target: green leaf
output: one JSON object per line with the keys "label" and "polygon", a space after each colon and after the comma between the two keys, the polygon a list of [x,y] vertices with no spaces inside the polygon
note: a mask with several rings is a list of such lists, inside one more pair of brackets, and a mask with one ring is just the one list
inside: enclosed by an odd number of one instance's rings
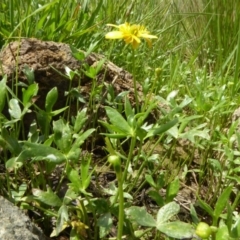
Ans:
{"label": "green leaf", "polygon": [[179,179],[177,178],[169,184],[167,188],[166,195],[166,202],[171,202],[177,194],[178,193],[180,184],[179,183]]}
{"label": "green leaf", "polygon": [[168,122],[169,123],[164,124],[159,127],[151,129],[149,131],[144,139],[148,139],[147,138],[161,134],[167,131],[171,128],[178,123],[178,119],[176,117],[175,119]]}
{"label": "green leaf", "polygon": [[54,237],[59,235],[59,233],[63,231],[67,226],[67,224],[64,224],[69,220],[68,209],[66,205],[62,205],[59,209],[58,212],[58,216],[56,224],[56,230],[55,228],[53,232],[52,232],[50,237]]}
{"label": "green leaf", "polygon": [[106,236],[110,231],[113,225],[113,221],[112,218],[111,213],[106,213],[102,215],[101,215],[97,221],[97,225],[99,226],[99,230],[100,238],[102,238]]}
{"label": "green leaf", "polygon": [[165,205],[161,208],[160,209],[158,212],[157,217],[157,226],[163,224],[161,223],[167,222],[171,218],[177,214],[180,210],[180,206],[176,203],[175,202],[171,202]]}
{"label": "green leaf", "polygon": [[3,79],[0,82],[0,113],[1,113],[5,106],[6,95],[7,91],[6,84],[7,79],[7,75],[4,75]]}
{"label": "green leaf", "polygon": [[146,175],[145,176],[145,180],[154,188],[156,188],[157,187],[155,182],[154,181],[153,177],[151,176],[153,175],[148,174]]}
{"label": "green leaf", "polygon": [[36,112],[37,117],[37,121],[41,131],[44,136],[45,134],[45,138],[47,138],[49,134],[50,128],[50,124],[52,117],[50,114],[45,112],[46,111],[38,110],[40,111]]}
{"label": "green leaf", "polygon": [[124,106],[125,112],[125,114],[127,118],[131,116],[134,116],[134,112],[131,106],[129,99],[128,99],[126,95],[125,100]]}
{"label": "green leaf", "polygon": [[207,125],[207,123],[203,123],[205,124],[202,124],[195,128],[189,130],[179,135],[179,137],[188,139],[189,140],[194,143],[195,143],[195,137],[198,137],[209,140],[210,139],[209,132],[208,134],[209,130],[210,129],[201,129]]}
{"label": "green leaf", "polygon": [[63,112],[68,108],[70,107],[68,106],[64,107],[60,109],[58,109],[56,110],[51,112],[51,116],[55,116]]}
{"label": "green leaf", "polygon": [[73,80],[76,73],[76,72],[71,70],[68,66],[65,66],[65,72],[68,77],[68,78],[71,82]]}
{"label": "green leaf", "polygon": [[218,218],[219,218],[225,207],[226,207],[229,200],[229,197],[232,191],[232,186],[230,186],[226,188],[219,197],[215,205],[214,211],[213,214],[213,225],[216,226]]}
{"label": "green leaf", "polygon": [[67,176],[69,181],[70,179],[71,183],[72,184],[68,185],[72,187],[74,191],[78,193],[80,191],[78,190],[82,188],[82,183],[80,179],[80,177],[78,171],[69,167],[67,170]]}
{"label": "green leaf", "polygon": [[72,147],[72,149],[76,148],[81,146],[84,142],[95,130],[96,129],[88,129],[88,130],[81,134],[75,134],[74,133],[73,138],[76,139],[73,144]]}
{"label": "green leaf", "polygon": [[82,183],[82,187],[85,191],[88,187],[90,183],[91,177],[91,176],[94,170],[92,170],[91,174],[89,171],[90,169],[91,157],[92,156],[88,155],[84,157],[81,162],[81,175]]}
{"label": "green leaf", "polygon": [[190,213],[192,220],[195,224],[198,224],[200,221],[197,215],[197,213],[192,203],[190,206]]}
{"label": "green leaf", "polygon": [[22,149],[22,147],[19,143],[17,139],[9,134],[7,130],[4,128],[2,128],[1,131],[2,131],[1,134],[2,138],[7,145],[7,147],[11,153],[15,155],[16,156],[21,153]]}
{"label": "green leaf", "polygon": [[33,189],[33,194],[37,200],[47,205],[54,207],[60,207],[62,205],[62,201],[61,200],[57,195],[52,192],[50,188],[49,188],[47,192],[43,191],[39,189]]}
{"label": "green leaf", "polygon": [[45,108],[47,113],[49,113],[53,110],[52,109],[58,98],[58,91],[56,87],[55,87],[51,89],[48,93],[46,97]]}
{"label": "green leaf", "polygon": [[79,161],[81,153],[81,149],[78,147],[73,146],[75,147],[71,148],[69,152],[68,153],[66,158],[69,160],[77,163]]}
{"label": "green leaf", "polygon": [[226,224],[228,228],[229,232],[231,231],[233,219],[233,211],[231,206],[228,202],[227,204],[227,215]]}
{"label": "green leaf", "polygon": [[125,133],[127,135],[133,136],[134,135],[134,131],[133,130],[129,125],[127,122],[118,111],[110,107],[106,106],[105,109],[108,117],[110,121],[116,128],[115,130],[119,129],[120,130],[119,132],[120,134]]}
{"label": "green leaf", "polygon": [[24,195],[27,189],[27,187],[28,187],[26,183],[23,183],[19,186],[18,191],[13,191],[12,189],[11,193],[12,197],[16,202],[21,201],[21,199]]}
{"label": "green leaf", "polygon": [[74,128],[74,132],[77,133],[81,130],[84,124],[87,119],[86,115],[87,111],[87,108],[85,108],[80,111],[82,112],[78,112],[77,115],[76,120],[75,118]]}
{"label": "green leaf", "polygon": [[73,189],[69,188],[68,189],[64,196],[63,200],[63,204],[67,205],[68,204],[75,200],[78,196],[78,195]]}
{"label": "green leaf", "polygon": [[219,227],[217,232],[216,235],[216,239],[219,240],[225,240],[229,239],[229,234],[228,229],[226,225],[223,225]]}
{"label": "green leaf", "polygon": [[22,70],[26,77],[29,84],[33,84],[35,80],[34,69],[28,68],[30,67],[26,65],[22,68],[24,69]]}
{"label": "green leaf", "polygon": [[156,226],[156,222],[154,218],[150,215],[144,207],[140,207],[132,206],[134,207],[127,208],[125,211],[125,212],[127,216],[130,221],[137,222],[139,225],[149,227],[154,227]]}
{"label": "green leaf", "polygon": [[162,207],[164,205],[164,201],[162,196],[156,191],[152,190],[151,189],[148,193],[148,194],[158,205],[158,206]]}
{"label": "green leaf", "polygon": [[127,134],[117,127],[113,125],[111,125],[103,121],[99,120],[97,121],[99,122],[110,132],[112,133],[107,134],[109,133],[102,133],[102,135],[108,136],[110,138],[118,138],[116,139],[126,138],[127,136]]}
{"label": "green leaf", "polygon": [[70,150],[72,146],[72,141],[73,133],[72,133],[68,123],[64,123],[63,119],[60,119],[56,121],[53,121],[54,140],[55,143],[62,153],[67,154]]}
{"label": "green leaf", "polygon": [[6,169],[11,170],[16,170],[22,167],[23,166],[23,162],[17,161],[18,159],[17,157],[13,157],[13,158],[8,159],[5,165]]}
{"label": "green leaf", "polygon": [[85,57],[84,52],[81,51],[74,47],[75,46],[70,45],[71,53],[72,51],[72,56],[78,60],[79,61],[81,61],[85,59]]}
{"label": "green leaf", "polygon": [[54,148],[41,144],[36,143],[24,142],[24,148],[25,150],[18,156],[17,161],[21,161],[19,162],[25,161],[30,158],[33,158],[31,159],[37,161],[40,160],[47,160],[53,163],[61,163],[64,161],[66,161],[66,158],[61,152]]}
{"label": "green leaf", "polygon": [[214,213],[214,212],[210,205],[209,205],[203,201],[197,196],[198,200],[198,203],[202,209],[206,211],[212,218]]}
{"label": "green leaf", "polygon": [[17,99],[11,99],[9,102],[9,112],[12,118],[16,119],[20,119],[21,117],[21,109],[19,105],[19,103]]}
{"label": "green leaf", "polygon": [[36,96],[38,91],[38,85],[37,83],[33,83],[35,84],[31,84],[30,87],[29,85],[27,89],[23,89],[23,103],[24,107],[28,107],[28,106],[32,105],[33,102],[31,101],[32,99],[32,97]]}
{"label": "green leaf", "polygon": [[195,230],[193,226],[190,224],[178,221],[174,221],[176,222],[163,223],[159,225],[157,225],[157,229],[161,232],[165,234],[170,237],[178,239],[185,239],[185,238],[189,239],[193,237],[194,235]]}
{"label": "green leaf", "polygon": [[240,239],[240,216],[238,216],[238,218],[234,225],[233,226],[231,232],[231,237],[235,238]]}

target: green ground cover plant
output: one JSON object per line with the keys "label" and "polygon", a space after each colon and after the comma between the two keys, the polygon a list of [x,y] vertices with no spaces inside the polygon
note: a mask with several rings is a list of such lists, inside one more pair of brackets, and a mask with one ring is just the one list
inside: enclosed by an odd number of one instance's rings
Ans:
{"label": "green ground cover plant", "polygon": [[[53,237],[64,236],[71,240],[84,239],[207,239],[217,240],[240,239],[240,217],[239,213],[240,195],[240,148],[239,120],[231,117],[240,104],[239,85],[240,53],[240,5],[239,1],[197,0],[172,1],[168,0],[127,0],[123,1],[99,0],[68,1],[2,0],[0,4],[0,45],[2,49],[8,43],[24,37],[32,37],[71,44],[75,58],[82,61],[90,52],[98,52],[122,68],[133,74],[135,104],[131,103],[124,92],[115,96],[109,87],[104,107],[105,119],[96,119],[89,124],[88,118],[99,106],[99,88],[96,77],[105,60],[100,61],[96,67],[86,65],[80,71],[73,71],[66,66],[66,76],[69,80],[68,98],[65,107],[59,109],[54,107],[59,99],[57,87],[50,89],[46,96],[44,109],[39,108],[33,99],[38,95],[39,87],[30,68],[25,69],[27,83],[19,82],[17,76],[12,87],[7,86],[7,76],[0,78],[0,163],[4,170],[0,170],[0,194],[25,210],[47,235]],[[70,85],[74,75],[87,75],[93,81],[89,101],[83,109],[76,109],[76,115],[69,114],[73,90]],[[35,112],[37,117],[25,131],[24,116],[30,111]],[[120,30],[117,36],[104,38],[107,33]],[[142,86],[142,95],[137,90],[137,84]],[[100,155],[94,153],[95,148],[101,148]],[[106,181],[99,178],[104,174],[109,177]],[[77,49],[85,50],[85,55]],[[99,138],[102,145],[97,146]]]}

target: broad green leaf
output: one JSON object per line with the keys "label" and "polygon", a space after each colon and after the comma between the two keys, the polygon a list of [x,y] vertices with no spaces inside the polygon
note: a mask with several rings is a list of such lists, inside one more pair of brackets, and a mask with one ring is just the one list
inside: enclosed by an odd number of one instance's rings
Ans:
{"label": "broad green leaf", "polygon": [[131,106],[129,99],[128,99],[126,95],[125,100],[124,106],[125,112],[125,114],[127,118],[130,116],[134,116],[134,112]]}
{"label": "broad green leaf", "polygon": [[37,113],[36,111],[37,121],[41,131],[41,133],[45,135],[45,137],[46,139],[49,135],[50,128],[50,124],[52,117],[52,116],[44,111],[40,110]]}
{"label": "broad green leaf", "polygon": [[107,212],[109,213],[106,213],[100,216],[97,221],[97,225],[99,226],[99,230],[100,238],[102,238],[106,236],[110,231],[113,225],[113,216],[112,218],[111,213]]}
{"label": "broad green leaf", "polygon": [[180,106],[178,107],[183,108],[193,101],[193,98],[188,97],[190,96],[185,96],[184,100],[178,105]]}
{"label": "broad green leaf", "polygon": [[33,103],[32,101],[32,97],[36,96],[38,91],[38,85],[37,83],[33,83],[35,84],[31,84],[30,87],[29,85],[27,89],[23,89],[23,103],[24,107],[29,106]]}
{"label": "broad green leaf", "polygon": [[13,136],[10,135],[8,131],[4,128],[2,128],[1,131],[1,136],[4,141],[7,145],[7,147],[11,153],[15,155],[16,156],[21,153],[22,149],[22,146],[19,144],[18,139],[17,139]]}
{"label": "broad green leaf", "polygon": [[12,189],[11,193],[12,197],[16,202],[21,201],[21,197],[23,197],[26,191],[28,186],[27,185],[26,183],[23,183],[19,186],[18,191],[13,191]]}
{"label": "broad green leaf", "polygon": [[69,221],[68,209],[66,205],[62,205],[59,209],[58,212],[58,216],[56,224],[56,227],[51,234],[50,237],[54,237],[58,236],[60,232],[61,232],[67,227],[69,226],[65,223]]}
{"label": "broad green leaf", "polygon": [[87,111],[87,108],[85,108],[80,111],[82,112],[78,112],[77,115],[76,120],[75,118],[74,128],[74,132],[77,133],[81,130],[84,124],[87,119],[86,115]]}
{"label": "broad green leaf", "polygon": [[19,103],[17,99],[11,99],[9,102],[9,112],[12,118],[16,119],[20,119],[21,117],[21,109],[19,105]]}
{"label": "broad green leaf", "polygon": [[217,232],[216,235],[216,239],[219,240],[225,240],[229,239],[229,234],[228,229],[226,225],[223,225],[219,227]]}
{"label": "broad green leaf", "polygon": [[195,143],[195,137],[198,137],[209,140],[210,138],[210,136],[208,132],[211,130],[204,128],[205,129],[201,129],[207,125],[205,122],[204,124],[202,124],[195,128],[189,130],[179,135],[179,137],[188,139],[189,140],[194,143]]}
{"label": "broad green leaf", "polygon": [[63,200],[63,204],[67,205],[68,204],[70,203],[78,197],[78,195],[73,189],[69,188],[68,189],[64,196]]}
{"label": "broad green leaf", "polygon": [[127,135],[133,136],[134,135],[134,131],[133,130],[129,125],[127,122],[118,111],[110,107],[106,106],[105,109],[108,117],[110,121],[113,125],[114,126],[121,130],[120,134],[125,133]]}
{"label": "broad green leaf", "polygon": [[18,158],[17,157],[13,157],[13,158],[8,159],[5,165],[6,169],[10,170],[8,171],[15,170],[16,170],[22,167],[23,166],[23,162],[18,161]]}
{"label": "broad green leaf", "polygon": [[198,119],[203,117],[203,115],[192,115],[194,116],[185,117],[181,119],[180,120],[181,123],[179,127],[179,133],[182,133],[186,127],[189,123],[190,121]]}
{"label": "broad green leaf", "polygon": [[231,232],[231,237],[235,238],[240,239],[240,215],[238,215],[238,219],[237,220],[233,226]]}
{"label": "broad green leaf", "polygon": [[68,160],[72,161],[77,163],[79,161],[81,153],[81,149],[78,147],[75,147],[71,148],[66,157]]}
{"label": "broad green leaf", "polygon": [[158,212],[157,217],[157,226],[161,225],[163,223],[167,222],[171,218],[176,215],[180,211],[180,207],[177,203],[173,202],[171,202],[165,205],[161,208],[160,209]]}
{"label": "broad green leaf", "polygon": [[128,136],[127,134],[117,127],[113,125],[111,125],[107,123],[100,120],[97,122],[99,122],[110,132],[112,133],[107,134],[109,133],[102,133],[102,135],[108,136],[110,138],[114,138],[118,139],[125,138]]}
{"label": "broad green leaf", "polygon": [[145,180],[154,188],[156,188],[157,187],[152,176],[152,175],[147,174],[146,176],[145,174]]}
{"label": "broad green leaf", "polygon": [[46,112],[48,113],[52,112],[52,109],[58,98],[58,91],[56,87],[53,88],[47,93],[45,105]]}
{"label": "broad green leaf", "polygon": [[177,194],[179,190],[180,182],[179,184],[179,179],[177,178],[169,184],[167,188],[166,195],[166,202],[171,202]]}
{"label": "broad green leaf", "polygon": [[7,89],[6,87],[7,75],[4,75],[3,79],[0,82],[0,113],[1,113],[5,106],[6,97]]}
{"label": "broad green leaf", "polygon": [[74,148],[80,147],[84,142],[95,130],[96,129],[88,129],[88,130],[81,134],[75,134],[74,133],[73,138],[76,139],[73,144],[72,146],[72,150]]}
{"label": "broad green leaf", "polygon": [[60,207],[62,204],[62,202],[60,198],[55,194],[50,190],[52,189],[48,189],[48,191],[46,192],[39,189],[33,189],[33,194],[37,200],[47,205],[54,207]]}
{"label": "broad green leaf", "polygon": [[81,161],[81,176],[82,184],[82,188],[86,190],[90,183],[92,172],[90,173],[89,169],[90,171],[91,156],[89,155],[87,156],[85,156]]}
{"label": "broad green leaf", "polygon": [[75,75],[76,75],[76,72],[72,70],[67,66],[65,66],[65,72],[68,77],[68,78],[71,82],[73,80]]}
{"label": "broad green leaf", "polygon": [[215,205],[214,211],[213,214],[213,225],[216,226],[217,222],[218,219],[223,211],[226,207],[229,200],[229,197],[232,191],[232,186],[230,186],[226,188],[219,197]]}
{"label": "broad green leaf", "polygon": [[138,207],[135,206],[125,209],[125,212],[127,216],[130,221],[137,222],[139,225],[149,227],[154,227],[156,226],[156,222],[154,218],[150,215],[144,207]]}
{"label": "broad green leaf", "polygon": [[79,61],[81,61],[85,59],[85,56],[83,52],[74,47],[75,46],[70,45],[71,53],[72,51],[72,56],[78,60]]}
{"label": "broad green leaf", "polygon": [[70,189],[71,189],[77,193],[79,193],[83,188],[82,183],[81,176],[80,176],[78,171],[69,167],[67,170],[67,176],[69,181],[70,179],[71,183],[69,185]]}
{"label": "broad green leaf", "polygon": [[194,235],[195,230],[193,226],[190,224],[178,221],[174,221],[176,222],[163,223],[159,225],[157,225],[157,229],[161,232],[165,234],[170,237],[178,239],[189,239],[193,237]]}
{"label": "broad green leaf", "polygon": [[46,160],[47,160],[54,163],[60,163],[66,161],[66,158],[61,152],[54,148],[41,144],[36,143],[24,142],[24,148],[25,150],[18,156],[17,161],[21,161],[19,162],[25,161],[30,158],[32,158],[33,161]]}
{"label": "broad green leaf", "polygon": [[26,77],[29,84],[33,84],[35,80],[34,69],[30,68],[28,67],[30,66],[25,65],[22,70]]}
{"label": "broad green leaf", "polygon": [[167,131],[171,128],[178,123],[178,119],[176,117],[175,119],[170,121],[167,123],[155,128],[149,130],[149,131],[144,139],[148,139],[147,138],[161,134]]}
{"label": "broad green leaf", "polygon": [[59,210],[58,212],[58,216],[57,225],[63,226],[69,219],[68,212],[68,207],[66,205],[62,205]]}
{"label": "broad green leaf", "polygon": [[60,119],[56,121],[53,121],[54,140],[55,143],[62,153],[67,154],[70,150],[72,146],[72,140],[73,134],[70,128],[68,123],[64,123],[63,119]]}

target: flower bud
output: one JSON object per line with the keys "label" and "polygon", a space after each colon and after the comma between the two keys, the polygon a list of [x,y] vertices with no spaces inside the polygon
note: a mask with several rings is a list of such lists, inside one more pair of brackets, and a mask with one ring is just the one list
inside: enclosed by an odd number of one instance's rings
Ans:
{"label": "flower bud", "polygon": [[117,174],[121,172],[121,161],[119,156],[115,155],[110,155],[108,158],[108,162],[112,164],[114,168],[114,170],[115,170]]}
{"label": "flower bud", "polygon": [[201,222],[197,225],[196,232],[195,230],[196,235],[202,238],[202,239],[206,239],[212,234],[212,230],[210,226],[206,223],[205,222]]}

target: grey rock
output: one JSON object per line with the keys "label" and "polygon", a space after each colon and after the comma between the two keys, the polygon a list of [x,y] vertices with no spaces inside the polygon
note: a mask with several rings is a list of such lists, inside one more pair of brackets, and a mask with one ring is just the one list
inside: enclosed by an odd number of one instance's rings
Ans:
{"label": "grey rock", "polygon": [[12,203],[0,196],[0,239],[3,240],[47,240],[47,239],[38,227],[36,227],[26,215],[18,208],[12,204]]}

